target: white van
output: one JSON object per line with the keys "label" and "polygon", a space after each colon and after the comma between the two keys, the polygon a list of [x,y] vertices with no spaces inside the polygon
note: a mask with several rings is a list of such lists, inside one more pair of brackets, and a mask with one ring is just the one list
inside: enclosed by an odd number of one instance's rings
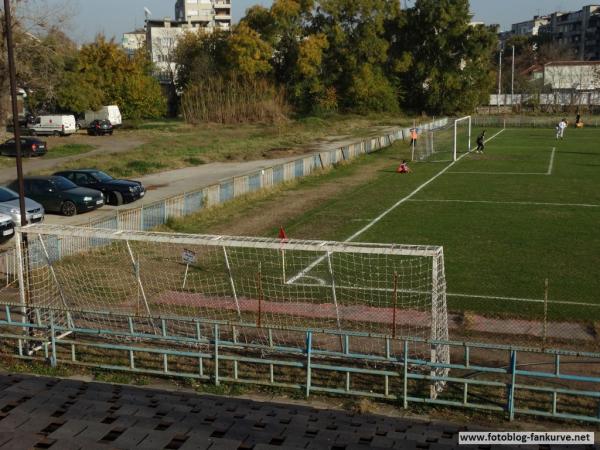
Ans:
{"label": "white van", "polygon": [[96,111],[86,111],[84,120],[80,122],[80,127],[88,127],[91,122],[95,120],[109,120],[113,127],[119,127],[122,123],[122,117],[118,105],[110,105],[108,106],[104,106],[100,109]]}
{"label": "white van", "polygon": [[33,135],[45,135],[64,136],[68,136],[77,132],[76,121],[74,115],[44,115],[37,117],[27,126]]}

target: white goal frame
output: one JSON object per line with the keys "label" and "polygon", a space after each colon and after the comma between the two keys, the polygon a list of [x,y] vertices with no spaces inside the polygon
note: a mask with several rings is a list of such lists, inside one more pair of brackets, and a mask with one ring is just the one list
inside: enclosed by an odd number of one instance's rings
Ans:
{"label": "white goal frame", "polygon": [[[152,316],[146,289],[140,277],[139,261],[132,252],[132,243],[168,244],[182,250],[195,247],[212,248],[224,253],[225,266],[223,270],[231,285],[232,297],[239,315],[241,294],[237,291],[235,278],[232,274],[231,259],[227,257],[236,249],[245,249],[249,251],[268,250],[277,254],[282,263],[279,279],[282,287],[295,285],[298,289],[323,288],[331,290],[337,319],[343,306],[338,304],[338,294],[341,289],[347,292],[369,292],[391,298],[398,294],[420,294],[426,300],[424,313],[429,306],[430,321],[429,331],[413,337],[443,341],[448,339],[446,292],[443,247],[429,246],[335,242],[330,241],[286,240],[252,237],[239,237],[134,231],[123,231],[43,224],[37,224],[17,229],[17,256],[21,261],[25,256],[20,245],[23,235],[28,235],[30,239],[28,258],[34,268],[44,265],[48,270],[48,279],[44,282],[57,286],[55,303],[58,308],[69,310],[71,302],[66,300],[54,267],[65,257],[81,255],[109,246],[111,242],[123,242],[125,257],[136,270],[133,282],[139,284],[141,315]],[[331,262],[332,255],[341,253],[365,257],[370,255],[381,257],[423,258],[422,268],[431,276],[428,286],[424,285],[419,288],[410,284],[361,286],[345,279],[338,279]],[[286,266],[292,268],[287,261],[307,252],[306,260],[293,271],[286,273]],[[312,269],[322,263],[328,268],[329,280],[324,280],[314,276]],[[20,287],[20,304],[26,308],[24,271],[20,269],[18,276]],[[33,296],[30,300],[30,307],[41,306]],[[52,249],[44,243],[47,238],[52,238]],[[398,315],[402,309],[399,303]]]}
{"label": "white goal frame", "polygon": [[458,145],[458,138],[457,140],[458,132],[458,127],[459,123],[463,122],[468,121],[468,142],[467,153],[471,151],[472,122],[472,116],[468,115],[457,119],[454,122],[454,134],[453,157],[453,161],[457,161]]}

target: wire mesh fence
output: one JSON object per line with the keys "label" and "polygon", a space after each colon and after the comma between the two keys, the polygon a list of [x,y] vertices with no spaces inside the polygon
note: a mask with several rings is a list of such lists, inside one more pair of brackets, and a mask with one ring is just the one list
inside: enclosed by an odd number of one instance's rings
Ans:
{"label": "wire mesh fence", "polygon": [[[473,116],[473,126],[478,127],[490,127],[527,128],[548,128],[553,130],[558,123],[564,118],[566,118],[565,114],[559,115],[553,115],[550,114],[542,116],[516,115],[483,115]],[[584,127],[600,127],[600,116],[583,116],[581,120],[583,121]],[[573,114],[569,121],[571,126],[575,126],[575,117]]]}

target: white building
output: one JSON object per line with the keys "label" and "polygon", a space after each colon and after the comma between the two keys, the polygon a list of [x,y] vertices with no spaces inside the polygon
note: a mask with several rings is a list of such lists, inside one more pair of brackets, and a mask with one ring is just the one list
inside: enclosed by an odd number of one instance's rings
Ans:
{"label": "white building", "polygon": [[[202,30],[209,33],[215,30],[229,30],[231,26],[231,0],[176,0],[175,7],[175,20],[168,17],[161,20],[155,20],[147,19],[144,34],[144,40],[150,54],[152,61],[157,69],[157,76],[162,83],[169,84],[174,80],[175,74],[174,52],[179,39],[184,33]],[[128,42],[134,38],[128,35]]]}
{"label": "white building", "polygon": [[175,6],[175,19],[180,22],[196,22],[213,23],[216,27],[228,29],[231,23],[231,4],[230,0],[177,0]]}
{"label": "white building", "polygon": [[146,42],[146,32],[144,29],[141,29],[130,32],[124,33],[122,40],[122,47],[125,51],[130,57],[143,47]]}
{"label": "white building", "polygon": [[593,91],[600,90],[600,61],[561,61],[557,62],[551,62],[544,65],[544,86],[554,91]]}
{"label": "white building", "polygon": [[539,35],[541,28],[546,25],[550,24],[550,18],[547,16],[534,16],[533,20],[529,20],[513,24],[511,27],[511,35],[516,36],[535,36]]}

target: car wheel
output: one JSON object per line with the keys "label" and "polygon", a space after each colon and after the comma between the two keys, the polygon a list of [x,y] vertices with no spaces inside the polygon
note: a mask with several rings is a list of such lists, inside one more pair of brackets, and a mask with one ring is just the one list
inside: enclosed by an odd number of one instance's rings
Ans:
{"label": "car wheel", "polygon": [[37,132],[35,130],[31,130],[30,135],[33,136],[37,136]]}
{"label": "car wheel", "polygon": [[77,213],[76,205],[72,202],[70,201],[66,201],[62,204],[61,209],[61,213],[66,216],[75,216]]}
{"label": "car wheel", "polygon": [[53,134],[54,137],[60,137],[61,133],[58,131],[54,131]]}
{"label": "car wheel", "polygon": [[107,133],[111,136],[113,135],[113,131],[109,131],[111,132]]}
{"label": "car wheel", "polygon": [[118,206],[119,206],[123,204],[123,197],[121,193],[116,191],[112,191],[109,199],[111,204]]}

